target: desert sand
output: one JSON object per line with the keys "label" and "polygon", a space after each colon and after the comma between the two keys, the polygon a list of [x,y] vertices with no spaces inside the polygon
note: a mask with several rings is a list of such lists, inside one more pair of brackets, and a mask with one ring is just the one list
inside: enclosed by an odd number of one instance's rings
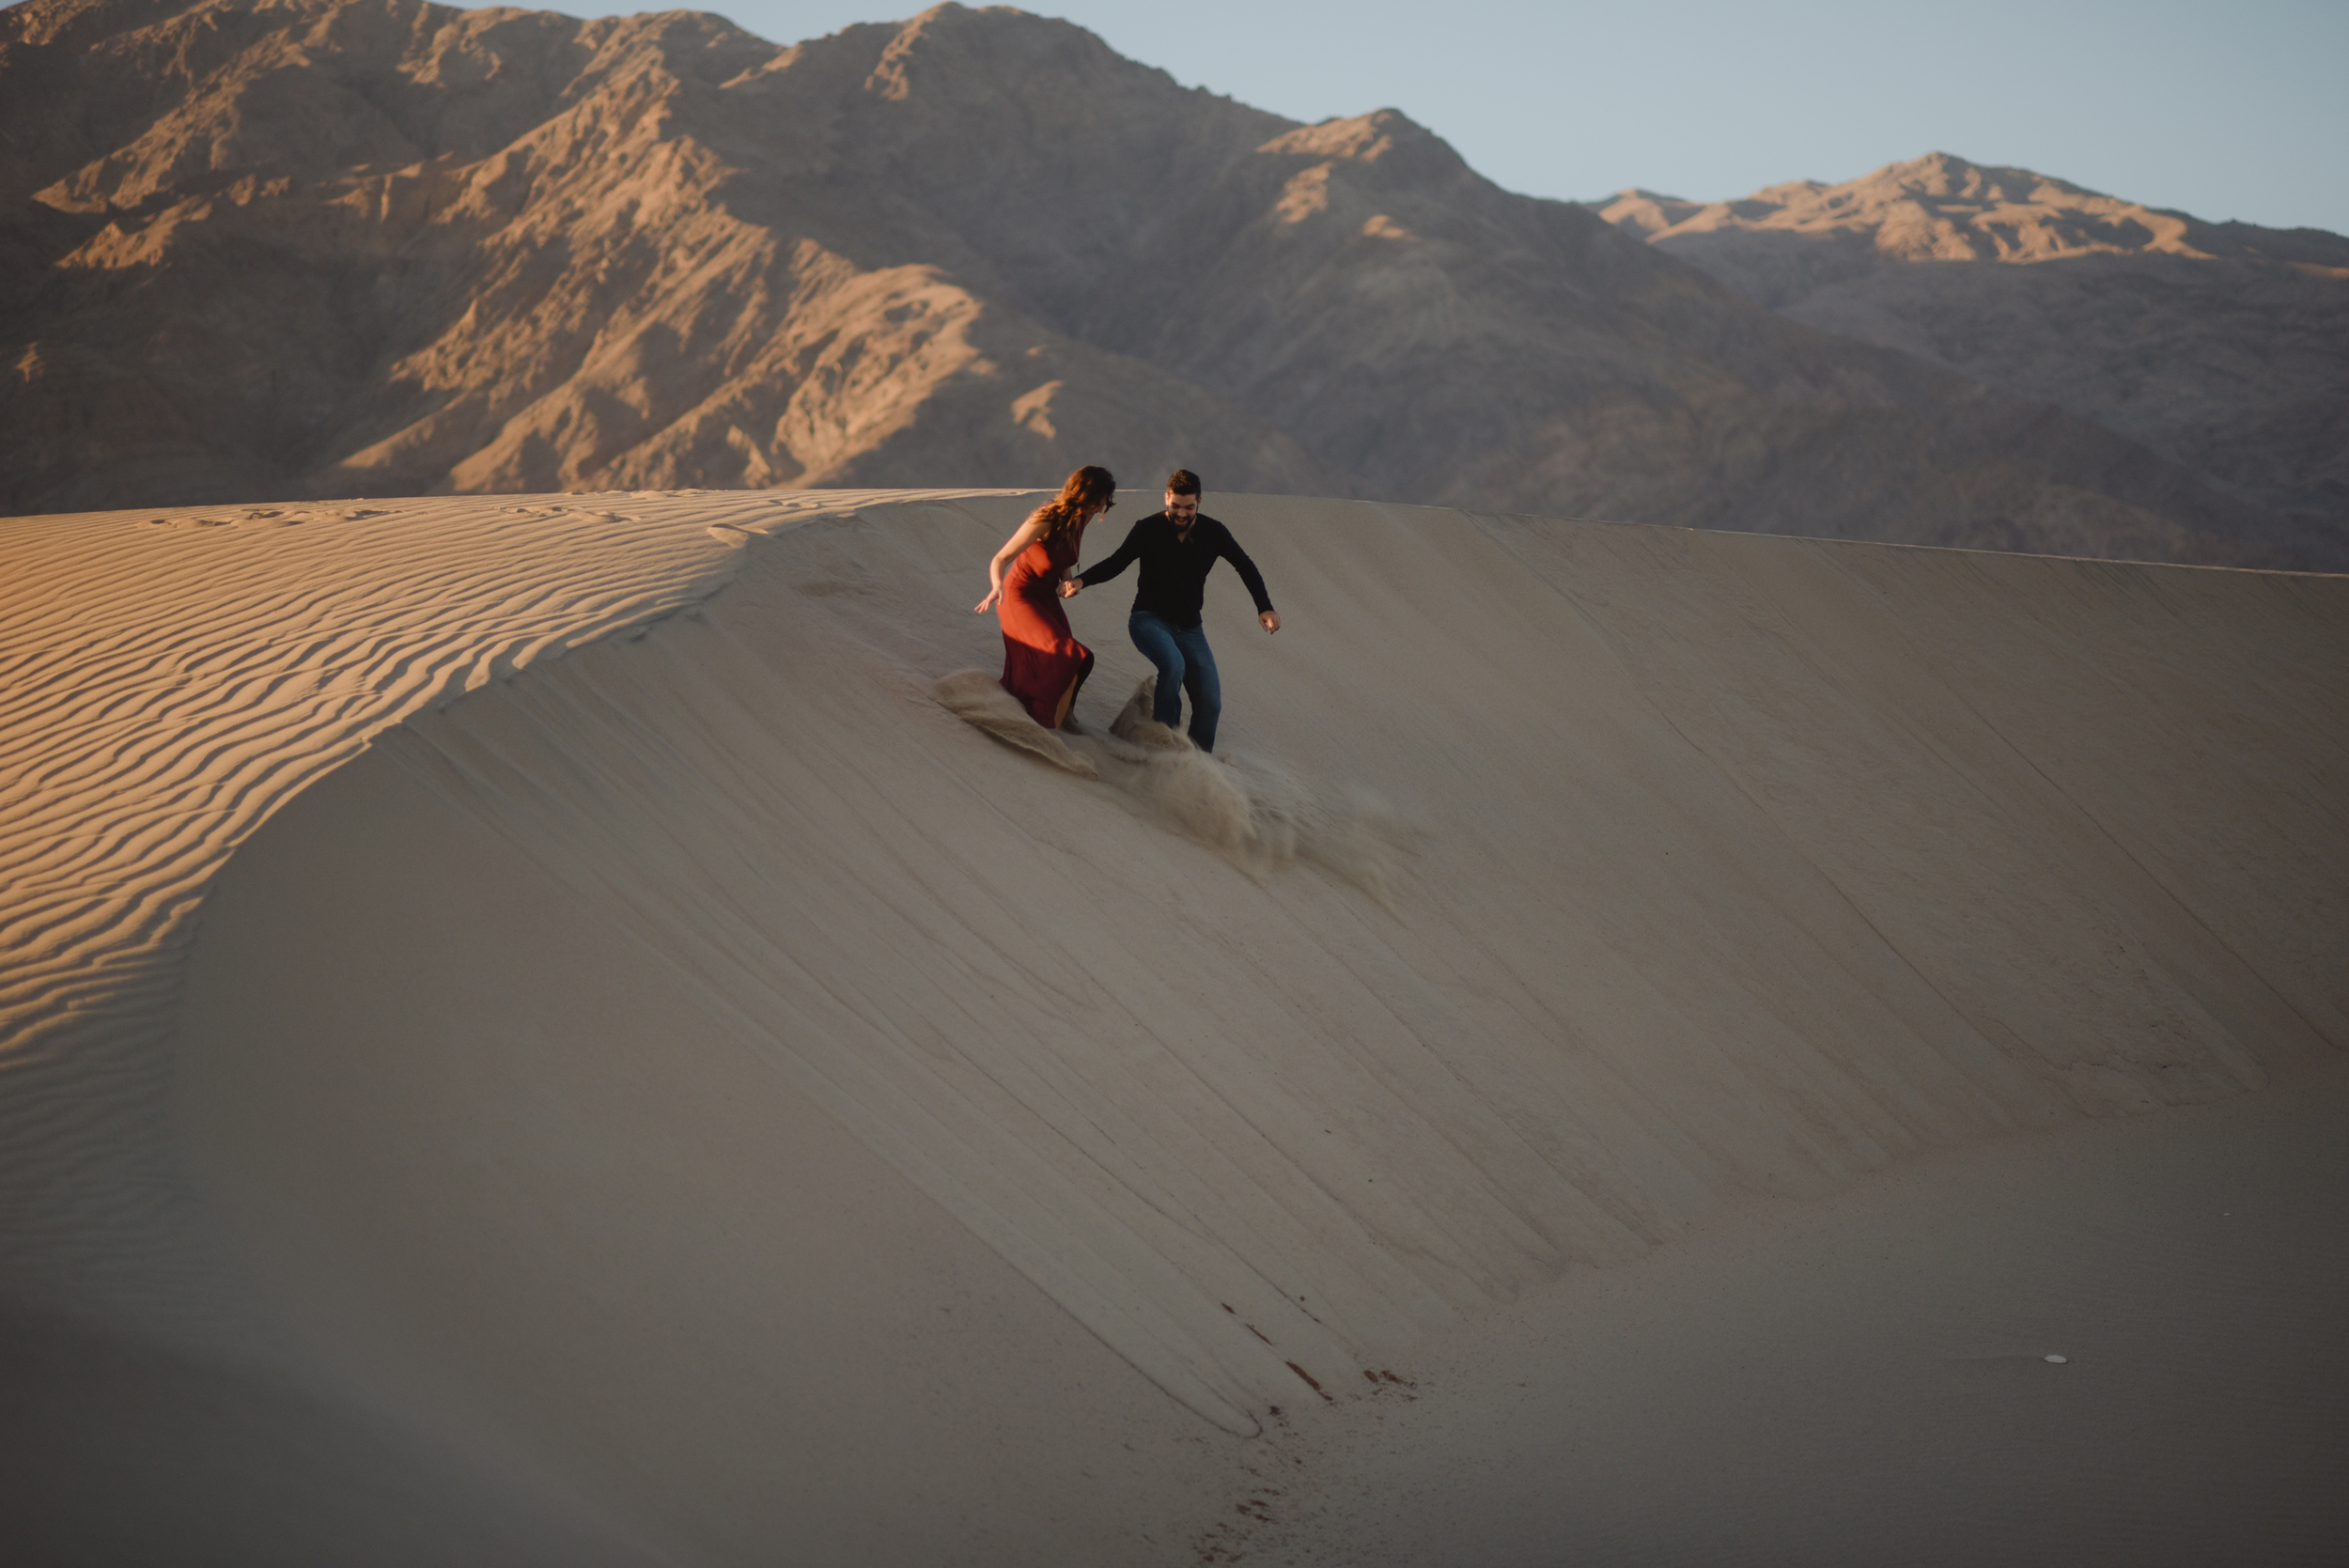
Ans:
{"label": "desert sand", "polygon": [[1001,660],[982,566],[1034,494],[948,491],[605,492],[83,514],[7,520],[0,913],[1,1377],[13,1393],[0,1498],[16,1560],[755,1562],[2331,1561],[2348,1542],[2349,1368],[2337,1329],[2348,1268],[2349,579],[1973,553],[1268,496],[1209,495],[1265,569],[1285,629],[1266,639],[1228,575],[1207,602],[1227,692],[1221,757],[1137,746],[1112,728],[1142,674],[1114,583],[1071,604],[1102,660],[1074,735],[1007,746],[941,702]]}

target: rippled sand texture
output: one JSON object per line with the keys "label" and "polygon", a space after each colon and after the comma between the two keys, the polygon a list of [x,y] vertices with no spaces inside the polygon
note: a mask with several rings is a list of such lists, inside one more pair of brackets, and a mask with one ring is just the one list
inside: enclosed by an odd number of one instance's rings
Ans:
{"label": "rippled sand texture", "polygon": [[145,1095],[53,1092],[52,1083],[114,1077],[142,1081],[177,980],[176,958],[226,856],[274,810],[408,716],[707,597],[734,571],[739,545],[817,503],[796,498],[612,494],[113,512],[9,520],[0,526],[10,608],[0,637],[0,868],[8,891],[0,930],[0,1140],[13,1152],[0,1206],[0,1247],[12,1294],[75,1298],[100,1284],[83,1271],[145,1266],[153,1255],[91,1244],[117,1225],[146,1226],[150,1246],[171,1247],[167,1226],[148,1210],[172,1185],[156,1171],[126,1188],[116,1167],[142,1156],[117,1118],[152,1113]]}
{"label": "rippled sand texture", "polygon": [[1179,1517],[1265,1449],[1251,1438],[1573,1272],[1626,1265],[1750,1201],[1827,1194],[1924,1153],[2244,1094],[2349,1043],[2347,580],[1969,554],[1264,497],[1212,499],[1267,571],[1285,629],[1258,633],[1237,582],[1218,578],[1207,607],[1226,689],[1222,756],[1201,758],[1115,721],[1145,670],[1124,639],[1124,582],[1071,602],[1102,663],[1058,755],[989,734],[955,674],[1001,660],[982,566],[1032,498],[899,492],[378,503],[256,531],[116,516],[12,523],[49,624],[15,630],[8,853],[47,878],[11,901],[9,1122],[12,1292],[89,1317],[144,1300],[156,1317],[280,1334],[314,1375],[486,1474],[507,1466],[614,1555],[755,1561],[788,1538],[812,1560],[1188,1560]]}

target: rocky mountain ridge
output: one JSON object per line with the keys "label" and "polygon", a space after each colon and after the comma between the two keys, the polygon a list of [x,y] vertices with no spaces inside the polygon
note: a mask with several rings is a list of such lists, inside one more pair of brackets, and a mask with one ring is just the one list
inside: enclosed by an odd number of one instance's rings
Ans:
{"label": "rocky mountain ridge", "polygon": [[0,12],[0,279],[14,305],[0,328],[0,507],[9,511],[427,491],[855,484],[1046,485],[1081,460],[1147,482],[1182,461],[1221,488],[1346,495],[1665,523],[2245,565],[2329,567],[2263,511],[2104,429],[1932,365],[1776,317],[1576,205],[1516,196],[1481,179],[1436,136],[1391,110],[1305,127],[1179,85],[1064,22],[953,5],[781,49],[696,12],[582,22],[542,11],[459,11],[412,0],[31,0]]}
{"label": "rocky mountain ridge", "polygon": [[2109,196],[2024,169],[1980,166],[1940,152],[1838,184],[1798,180],[1735,200],[1702,204],[1637,189],[1589,205],[1603,217],[1789,318],[1940,364],[2002,391],[2056,404],[2141,443],[2219,489],[2279,514],[2305,538],[2349,537],[2349,239],[2321,231],[2212,222]]}

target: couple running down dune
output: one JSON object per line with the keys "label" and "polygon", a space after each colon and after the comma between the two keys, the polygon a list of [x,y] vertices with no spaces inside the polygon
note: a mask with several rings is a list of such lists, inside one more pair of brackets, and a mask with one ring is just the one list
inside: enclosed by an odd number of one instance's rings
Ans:
{"label": "couple running down dune", "polygon": [[989,562],[990,592],[973,612],[998,611],[1006,658],[1001,684],[1046,728],[1072,727],[1073,703],[1095,663],[1094,653],[1076,639],[1060,602],[1140,563],[1139,584],[1128,629],[1134,644],[1159,671],[1152,718],[1173,731],[1181,720],[1183,697],[1190,697],[1190,739],[1202,752],[1213,751],[1221,703],[1219,675],[1202,624],[1205,582],[1217,559],[1229,560],[1250,591],[1267,633],[1281,629],[1259,570],[1222,523],[1200,513],[1200,479],[1188,470],[1177,470],[1167,481],[1164,510],[1137,521],[1117,551],[1082,573],[1075,570],[1085,527],[1113,505],[1114,478],[1106,469],[1087,465],[1069,475],[1057,497],[1034,512]]}

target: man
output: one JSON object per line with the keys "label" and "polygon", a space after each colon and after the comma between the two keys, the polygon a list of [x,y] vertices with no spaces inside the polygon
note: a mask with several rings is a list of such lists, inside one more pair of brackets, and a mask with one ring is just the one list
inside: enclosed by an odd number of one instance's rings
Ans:
{"label": "man", "polygon": [[1203,752],[1212,752],[1221,710],[1220,679],[1202,623],[1205,581],[1218,559],[1229,560],[1251,593],[1267,633],[1278,632],[1282,622],[1270,604],[1260,571],[1221,522],[1199,513],[1201,481],[1189,470],[1177,470],[1167,481],[1164,511],[1138,520],[1116,553],[1062,584],[1064,598],[1116,577],[1130,564],[1140,561],[1139,586],[1128,627],[1133,643],[1159,670],[1153,717],[1172,729],[1179,722],[1184,693],[1191,702],[1190,739]]}

